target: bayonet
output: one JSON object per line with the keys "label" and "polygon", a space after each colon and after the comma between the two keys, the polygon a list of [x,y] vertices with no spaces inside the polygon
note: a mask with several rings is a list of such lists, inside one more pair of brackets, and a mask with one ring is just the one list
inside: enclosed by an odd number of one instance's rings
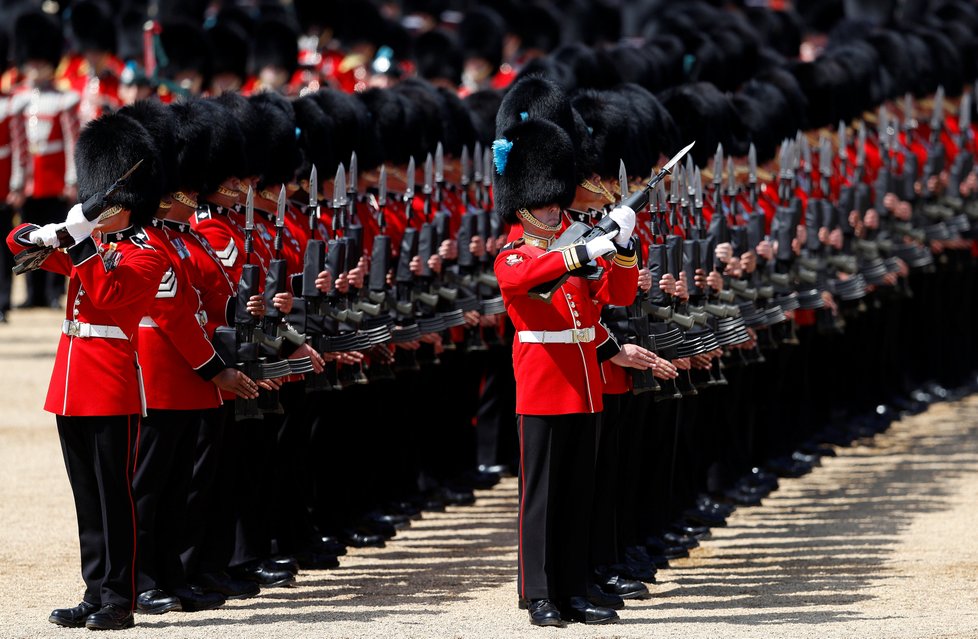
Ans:
{"label": "bayonet", "polygon": [[415,193],[415,188],[416,168],[413,156],[409,158],[406,172],[405,181],[404,201],[408,204],[406,211],[407,218],[410,218],[411,214],[411,206]]}
{"label": "bayonet", "polygon": [[386,165],[381,165],[378,180],[378,195],[377,199],[378,209],[377,223],[381,234],[384,234],[386,230],[385,208],[387,204],[388,193],[387,192],[387,178]]}
{"label": "bayonet", "polygon": [[704,204],[702,177],[700,168],[697,166],[694,171],[694,206],[697,210],[702,211]]}
{"label": "bayonet", "polygon": [[387,202],[388,192],[386,165],[381,165],[378,180],[378,205],[382,208],[386,206]]}
{"label": "bayonet", "polygon": [[250,255],[252,247],[252,234],[255,228],[254,219],[254,193],[253,188],[249,185],[246,196],[245,217],[245,252]]}
{"label": "bayonet", "polygon": [[832,173],[832,152],[831,141],[828,136],[822,135],[819,142],[819,162],[820,188],[823,198],[828,198],[830,195],[830,180]]}
{"label": "bayonet", "polygon": [[917,128],[918,124],[915,115],[913,97],[911,92],[907,92],[904,97],[903,104],[903,127],[905,132],[909,132]]}
{"label": "bayonet", "polygon": [[466,190],[471,181],[471,172],[472,170],[470,154],[467,145],[463,145],[460,158],[460,185]]}
{"label": "bayonet", "polygon": [[757,198],[757,164],[756,149],[753,142],[749,145],[748,156],[748,181],[751,205],[752,212],[756,210]]}
{"label": "bayonet", "polygon": [[487,146],[483,151],[483,186],[488,189],[492,184],[492,175],[493,171],[489,169],[492,165],[492,153],[491,146]]}
{"label": "bayonet", "polygon": [[343,213],[348,202],[346,187],[346,177],[345,170],[342,164],[338,164],[337,171],[334,179],[333,190],[333,195],[331,205],[334,210],[331,227],[334,238],[337,236],[338,231],[344,227],[343,220]]}
{"label": "bayonet", "polygon": [[436,203],[441,203],[442,190],[445,181],[444,174],[444,152],[442,143],[438,142],[436,147],[434,173],[434,199]]}
{"label": "bayonet", "polygon": [[347,192],[351,203],[355,203],[358,192],[358,164],[356,151],[353,151],[351,155],[348,174]]}
{"label": "bayonet", "polygon": [[286,203],[286,189],[284,184],[282,184],[277,200],[276,213],[276,219],[275,226],[278,228],[283,228],[284,224]]}
{"label": "bayonet", "polygon": [[934,98],[932,114],[930,122],[930,127],[932,131],[939,131],[943,126],[943,122],[944,118],[943,113],[944,100],[945,96],[945,91],[943,86],[939,86]]}
{"label": "bayonet", "polygon": [[959,129],[959,147],[964,147],[970,136],[971,124],[972,96],[970,92],[965,91],[960,102],[958,123]]}
{"label": "bayonet", "polygon": [[726,163],[727,177],[727,192],[729,196],[733,198],[736,197],[738,191],[735,174],[733,160],[733,156],[728,156]]}
{"label": "bayonet", "polygon": [[311,169],[310,173],[308,190],[309,194],[308,215],[309,213],[309,228],[312,233],[315,229],[315,225],[319,215],[318,186],[318,173],[317,168],[314,163]]}
{"label": "bayonet", "polygon": [[433,176],[433,160],[432,156],[429,152],[426,157],[423,169],[423,181],[422,192],[424,196],[424,213],[426,221],[430,221],[432,212]]}
{"label": "bayonet", "polygon": [[618,175],[620,200],[625,200],[629,194],[629,189],[627,171],[623,159],[620,159],[619,171]]}
{"label": "bayonet", "polygon": [[347,197],[346,176],[344,165],[338,165],[333,187],[333,195],[331,204],[334,209],[338,209],[347,205],[348,201]]}
{"label": "bayonet", "polygon": [[719,185],[722,184],[723,158],[723,152],[722,143],[718,143],[713,162],[713,183],[718,191],[719,189]]}
{"label": "bayonet", "polygon": [[434,178],[435,184],[443,184],[445,180],[444,175],[444,154],[442,142],[438,142],[436,148],[435,157]]}

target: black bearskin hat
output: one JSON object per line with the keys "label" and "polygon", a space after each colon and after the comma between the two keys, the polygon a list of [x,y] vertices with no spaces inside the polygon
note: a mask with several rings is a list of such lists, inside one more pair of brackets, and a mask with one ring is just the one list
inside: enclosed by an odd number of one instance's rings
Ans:
{"label": "black bearskin hat", "polygon": [[578,182],[576,178],[574,148],[570,138],[561,127],[545,119],[531,117],[507,128],[493,144],[493,198],[496,211],[509,223],[515,223],[518,219],[516,214],[519,208],[533,209],[551,204],[568,207],[574,199]]}
{"label": "black bearskin hat", "polygon": [[552,3],[548,2],[537,2],[521,6],[517,9],[520,15],[516,23],[509,25],[516,29],[516,33],[519,38],[522,51],[531,51],[539,53],[548,53],[560,45],[563,27],[560,15]]}
{"label": "black bearskin hat", "polygon": [[677,125],[683,140],[696,140],[697,144],[691,152],[695,163],[700,166],[705,166],[715,150],[718,144],[722,143],[725,151],[735,156],[746,155],[748,148],[746,131],[734,108],[729,96],[719,91],[714,85],[704,82],[696,82],[669,89],[659,96],[663,105],[668,111]]}
{"label": "black bearskin hat", "polygon": [[178,179],[179,171],[176,152],[176,124],[174,120],[172,110],[157,99],[144,99],[121,108],[118,113],[132,118],[141,124],[151,136],[158,151],[164,184],[164,192],[169,193],[179,189]]}
{"label": "black bearskin hat", "polygon": [[[379,166],[383,160],[380,144],[373,132],[373,126],[370,113],[363,102],[350,93],[334,88],[326,87],[310,95],[333,124],[331,139],[334,152],[335,162],[345,161],[355,150],[360,168],[366,170]],[[336,163],[328,167],[317,165],[321,174],[323,170],[335,171]]]}
{"label": "black bearskin hat", "polygon": [[[371,116],[374,130],[371,135],[382,145],[382,156],[385,161],[395,164],[407,164],[417,146],[416,133],[411,131],[410,126],[418,126],[417,109],[405,94],[389,90],[375,87],[354,95],[365,104]],[[410,138],[404,134],[409,132],[415,134]]]}
{"label": "black bearskin hat", "polygon": [[594,152],[587,126],[581,118],[573,109],[566,91],[557,83],[541,75],[529,75],[519,79],[512,84],[503,99],[496,116],[496,135],[499,136],[504,130],[523,119],[524,112],[528,117],[547,119],[555,123],[566,131],[571,138],[581,166],[589,166],[595,161],[593,157]]}
{"label": "black bearskin hat", "polygon": [[464,64],[464,58],[462,50],[454,34],[442,29],[433,29],[418,36],[413,43],[413,55],[418,75],[423,78],[430,80],[443,80],[456,87],[461,83]]}
{"label": "black bearskin hat", "polygon": [[176,123],[175,147],[178,166],[178,186],[182,189],[205,195],[213,192],[228,177],[241,175],[245,165],[243,147],[239,130],[235,128],[233,119],[213,99],[195,98],[185,102],[175,103],[170,106]]}
{"label": "black bearskin hat", "polygon": [[256,27],[253,43],[252,54],[252,68],[255,73],[266,67],[273,67],[283,69],[290,75],[295,72],[298,67],[298,35],[294,28],[284,21],[276,19],[267,19],[260,22]]}
{"label": "black bearskin hat", "polygon": [[475,126],[472,114],[464,101],[460,98],[456,92],[444,87],[438,87],[436,90],[443,100],[444,107],[443,111],[446,115],[443,125],[443,135],[442,142],[446,153],[455,157],[459,156],[463,146],[467,146],[471,151],[476,140]]}
{"label": "black bearskin hat", "polygon": [[279,93],[265,92],[250,96],[249,101],[257,108],[262,124],[262,131],[264,135],[264,151],[261,157],[261,169],[258,187],[263,188],[269,185],[291,183],[295,178],[295,174],[301,162],[301,155],[298,144],[294,110],[290,101]]}
{"label": "black bearskin hat", "polygon": [[662,155],[669,157],[683,145],[677,125],[669,112],[654,94],[634,83],[624,83],[615,89],[614,93],[619,94],[627,103],[631,143],[626,148],[626,152],[623,156],[630,175],[648,175],[659,160]]}
{"label": "black bearskin hat", "polygon": [[64,49],[64,44],[61,29],[56,19],[38,10],[27,10],[18,16],[12,28],[13,40],[13,58],[15,65],[19,67],[32,60],[39,60],[49,62],[54,68],[59,65]]}
{"label": "black bearskin hat", "polygon": [[123,206],[131,212],[132,225],[141,226],[148,224],[156,214],[163,191],[163,178],[159,160],[159,153],[150,134],[134,119],[118,114],[107,114],[89,122],[79,134],[74,155],[78,178],[77,184],[79,200],[83,202],[95,194],[104,192],[127,171],[142,159],[142,164],[129,178],[124,186],[107,199],[107,204]]}
{"label": "black bearskin hat", "polygon": [[202,27],[197,23],[186,18],[174,18],[161,23],[160,42],[166,57],[166,66],[161,68],[161,74],[168,78],[174,78],[181,73],[194,70],[206,79],[209,77],[212,54],[211,45]]}
{"label": "black bearskin hat", "polygon": [[505,23],[499,14],[492,8],[485,6],[478,6],[465,13],[459,27],[459,35],[463,53],[466,59],[483,59],[494,69],[501,65],[503,60],[503,48],[505,33]]}
{"label": "black bearskin hat", "polygon": [[489,145],[495,138],[495,120],[504,94],[499,89],[484,89],[470,94],[462,99],[472,116],[476,139],[484,145]]}
{"label": "black bearskin hat", "polygon": [[331,117],[326,114],[312,95],[307,95],[292,101],[296,119],[296,126],[299,132],[298,142],[302,156],[302,162],[297,171],[297,176],[301,179],[307,179],[314,165],[321,179],[332,176],[339,161],[334,148],[334,123]]}
{"label": "black bearskin hat", "polygon": [[236,125],[241,137],[241,142],[243,150],[243,160],[242,173],[236,177],[254,177],[260,174],[264,149],[264,141],[263,124],[260,114],[251,102],[239,93],[230,92],[216,96],[213,100],[220,106],[224,108]]}
{"label": "black bearskin hat", "polygon": [[[573,106],[588,126],[595,149],[594,163],[585,170],[589,173],[595,173],[604,178],[618,178],[619,160],[625,160],[629,145],[634,142],[629,139],[629,121],[634,118],[627,108],[627,102],[613,92],[594,89],[585,89],[575,93],[572,99]],[[626,160],[626,168],[634,171],[640,167],[633,166]]]}
{"label": "black bearskin hat", "polygon": [[231,74],[240,78],[243,82],[247,77],[247,66],[249,51],[248,36],[242,27],[229,21],[221,23],[221,21],[206,32],[214,54],[211,71],[214,75],[221,74]]}
{"label": "black bearskin hat", "polygon": [[116,33],[113,25],[111,8],[99,0],[82,0],[73,4],[67,9],[72,42],[76,51],[99,51],[116,53]]}

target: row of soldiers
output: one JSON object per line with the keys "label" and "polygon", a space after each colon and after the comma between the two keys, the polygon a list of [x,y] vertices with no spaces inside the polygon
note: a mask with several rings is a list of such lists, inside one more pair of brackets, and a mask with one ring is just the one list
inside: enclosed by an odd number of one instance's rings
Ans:
{"label": "row of soldiers", "polygon": [[[77,141],[78,200],[64,224],[21,226],[8,240],[24,272],[37,266],[69,276],[68,309],[46,409],[56,413],[79,518],[86,593],[82,605],[52,613],[54,623],[112,629],[132,624],[131,611],[198,610],[293,582],[297,570],[334,567],[347,546],[380,545],[422,512],[468,502],[497,479],[475,464],[519,466],[513,440],[512,327],[502,312],[490,257],[519,233],[500,221],[508,192],[494,155],[475,136],[477,117],[428,84],[410,80],[355,96],[327,89],[291,100],[274,93],[135,104],[89,122]],[[869,94],[847,103],[846,123],[797,132],[799,122],[781,113],[798,93],[813,102],[804,111],[814,120],[831,117],[783,74],[771,70],[731,99],[702,82],[656,96],[634,84],[569,92],[550,73],[525,74],[491,112],[497,136],[523,120],[552,120],[574,141],[573,172],[557,172],[545,138],[539,143],[543,158],[523,168],[520,190],[548,181],[574,196],[563,224],[599,225],[607,208],[640,189],[668,156],[695,138],[691,152],[637,209],[636,237],[644,270],[634,305],[603,310],[613,349],[604,365],[605,396],[591,534],[592,601],[620,608],[621,598],[646,596],[656,568],[685,553],[737,506],[757,504],[783,477],[804,474],[834,445],[879,431],[902,411],[914,411],[969,379],[973,345],[968,328],[973,294],[968,215],[973,207],[973,93],[952,87],[953,99],[879,101]],[[136,582],[126,570],[137,556]]]}

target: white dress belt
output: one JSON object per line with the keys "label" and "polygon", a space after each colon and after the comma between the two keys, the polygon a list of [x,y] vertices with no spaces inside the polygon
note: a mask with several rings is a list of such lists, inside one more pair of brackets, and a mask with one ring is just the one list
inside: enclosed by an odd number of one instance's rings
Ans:
{"label": "white dress belt", "polygon": [[64,320],[62,328],[63,334],[73,337],[92,338],[121,339],[128,340],[128,336],[124,333],[122,329],[116,326],[102,325],[97,325],[71,320]]}
{"label": "white dress belt", "polygon": [[594,327],[585,327],[587,328],[569,329],[558,331],[533,331],[527,330],[519,331],[517,335],[521,343],[561,343],[565,344],[578,343],[589,343],[595,339],[595,331]]}

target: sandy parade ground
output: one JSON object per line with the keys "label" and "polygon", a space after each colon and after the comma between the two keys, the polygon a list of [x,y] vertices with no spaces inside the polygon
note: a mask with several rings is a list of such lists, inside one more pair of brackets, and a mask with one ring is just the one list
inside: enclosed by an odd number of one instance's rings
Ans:
{"label": "sandy parade ground", "polygon": [[[294,587],[266,589],[257,598],[234,601],[214,611],[136,617],[137,628],[113,634],[120,637],[316,637],[478,637],[793,638],[897,638],[978,637],[978,395],[957,403],[936,405],[921,415],[901,420],[883,435],[841,450],[804,478],[781,480],[781,488],[757,507],[740,509],[687,557],[660,571],[649,600],[628,602],[618,625],[599,627],[574,624],[562,629],[534,629],[516,606],[516,479],[506,478],[492,490],[477,492],[477,504],[424,515],[380,549],[351,549],[335,570],[301,572]],[[63,314],[61,310],[16,311],[0,330],[0,638],[86,636],[89,631],[58,628],[46,620],[52,608],[77,604],[82,593],[74,512],[52,415],[41,411]]]}

